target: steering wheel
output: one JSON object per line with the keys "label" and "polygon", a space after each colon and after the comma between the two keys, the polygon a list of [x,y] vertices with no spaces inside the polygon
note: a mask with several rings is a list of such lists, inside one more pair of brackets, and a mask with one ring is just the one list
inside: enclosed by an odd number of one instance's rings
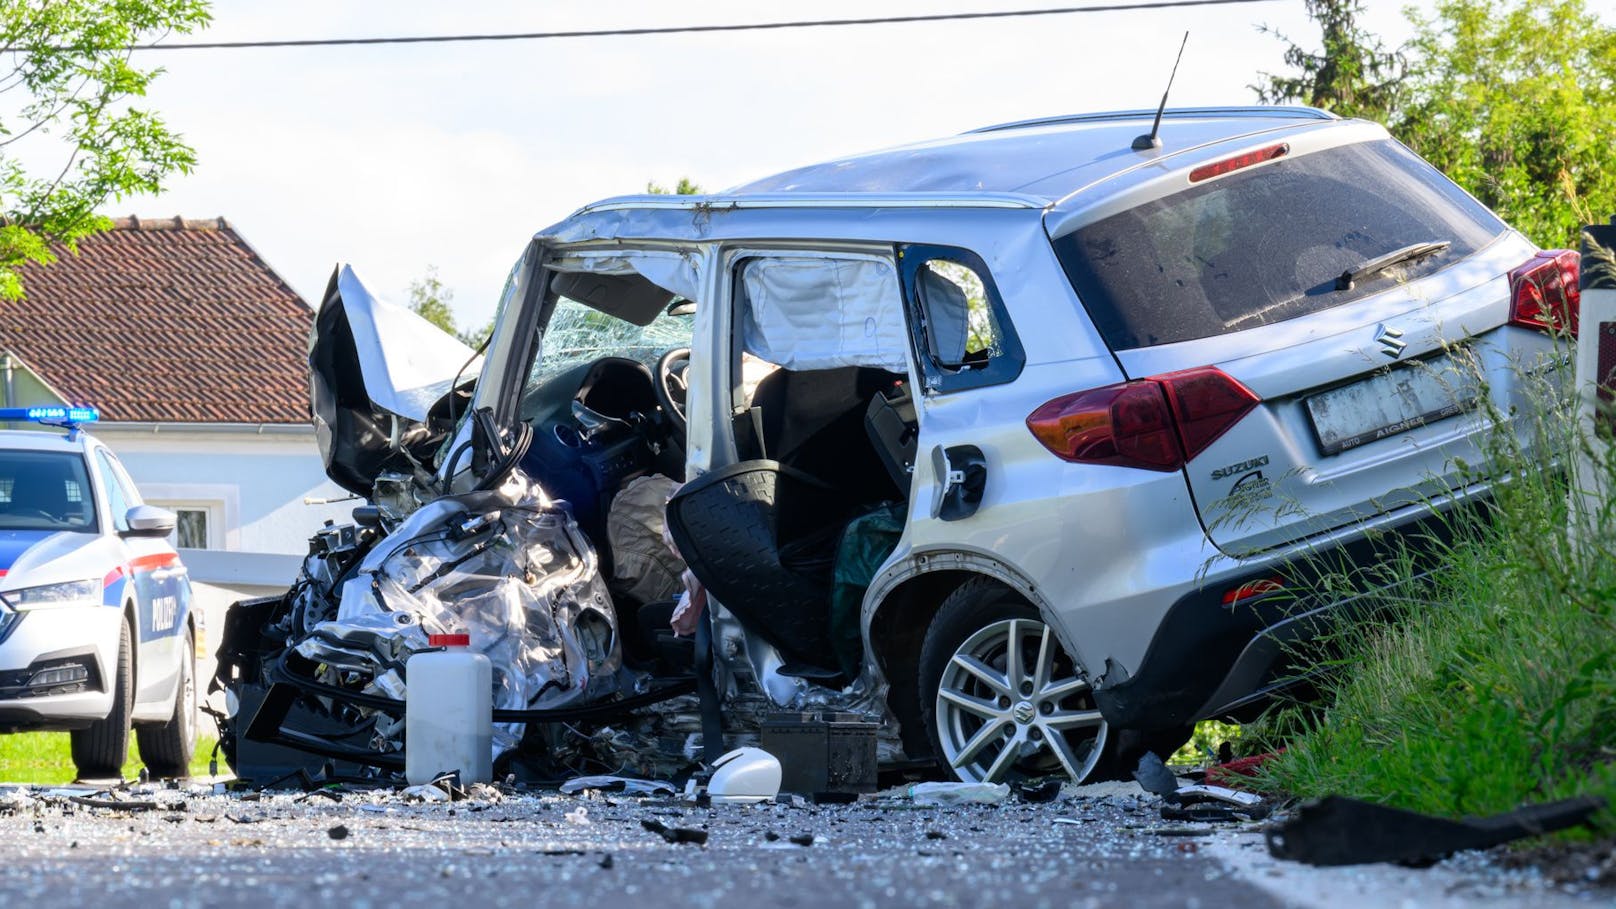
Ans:
{"label": "steering wheel", "polygon": [[686,403],[688,388],[686,377],[690,363],[690,347],[670,349],[660,357],[655,370],[655,390],[660,408],[676,436],[682,442],[687,434]]}

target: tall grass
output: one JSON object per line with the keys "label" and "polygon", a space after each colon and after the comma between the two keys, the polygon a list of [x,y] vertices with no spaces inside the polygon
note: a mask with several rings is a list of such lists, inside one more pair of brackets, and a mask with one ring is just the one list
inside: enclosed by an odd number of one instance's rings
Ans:
{"label": "tall grass", "polygon": [[[1380,618],[1337,637],[1338,669],[1325,684],[1322,704],[1277,709],[1244,730],[1248,750],[1286,746],[1284,755],[1265,769],[1268,783],[1301,796],[1349,795],[1443,816],[1496,813],[1527,803],[1588,793],[1616,797],[1616,517],[1609,494],[1572,497],[1586,488],[1616,491],[1616,459],[1598,449],[1575,418],[1574,404],[1550,382],[1535,382],[1536,408],[1527,408],[1525,440],[1501,428],[1494,432],[1485,463],[1467,469],[1506,480],[1479,510],[1455,510],[1443,518],[1452,540],[1440,545],[1437,570],[1416,578],[1411,560],[1394,559],[1370,569],[1401,576],[1406,588],[1387,598]],[[1616,832],[1616,818],[1606,811],[1598,821],[1606,833]],[[1574,469],[1579,451],[1590,460],[1591,470]],[[1502,428],[1506,414],[1487,413]]]}

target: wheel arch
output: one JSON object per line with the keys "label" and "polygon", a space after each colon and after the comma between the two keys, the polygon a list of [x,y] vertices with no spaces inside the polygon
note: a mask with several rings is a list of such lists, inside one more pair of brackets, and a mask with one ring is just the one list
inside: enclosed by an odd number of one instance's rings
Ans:
{"label": "wheel arch", "polygon": [[887,705],[900,724],[905,752],[913,757],[929,753],[930,746],[923,722],[918,687],[920,655],[926,632],[946,597],[970,580],[986,577],[1026,600],[1048,620],[1049,606],[1029,578],[1001,559],[985,553],[949,550],[914,553],[891,565],[874,579],[865,598],[863,626],[867,669],[887,685]]}

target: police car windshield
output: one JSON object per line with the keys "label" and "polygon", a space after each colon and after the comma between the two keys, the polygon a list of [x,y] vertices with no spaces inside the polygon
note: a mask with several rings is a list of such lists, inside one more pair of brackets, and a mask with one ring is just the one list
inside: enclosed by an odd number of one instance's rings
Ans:
{"label": "police car windshield", "polygon": [[0,530],[35,530],[93,532],[98,529],[93,497],[83,457],[77,453],[63,452],[0,450]]}

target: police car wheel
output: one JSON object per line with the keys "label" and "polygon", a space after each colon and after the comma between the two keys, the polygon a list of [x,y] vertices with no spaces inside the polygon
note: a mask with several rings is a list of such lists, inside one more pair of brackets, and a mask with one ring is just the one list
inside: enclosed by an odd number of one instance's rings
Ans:
{"label": "police car wheel", "polygon": [[119,777],[127,755],[134,696],[133,685],[132,646],[133,635],[127,618],[122,622],[113,688],[113,701],[109,715],[85,729],[71,732],[71,755],[80,779],[102,779]]}
{"label": "police car wheel", "polygon": [[195,648],[192,633],[186,632],[180,682],[176,693],[174,710],[169,721],[159,726],[144,726],[136,728],[139,752],[151,775],[156,778],[181,778],[189,776],[189,767],[195,748],[196,691],[194,678]]}

